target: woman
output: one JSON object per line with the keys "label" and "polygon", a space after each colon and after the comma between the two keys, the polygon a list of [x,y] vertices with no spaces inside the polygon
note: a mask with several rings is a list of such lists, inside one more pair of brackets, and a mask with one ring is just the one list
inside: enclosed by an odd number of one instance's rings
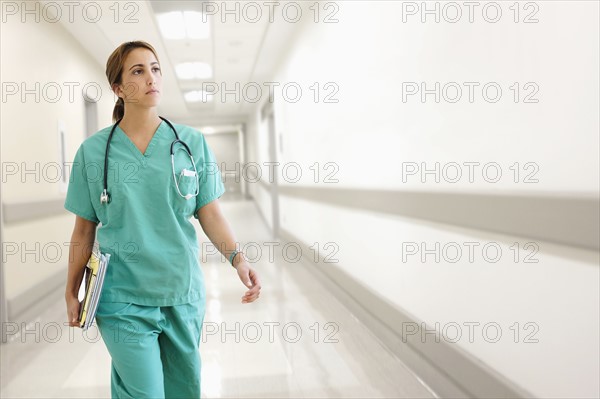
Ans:
{"label": "woman", "polygon": [[[125,42],[113,52],[107,61],[106,74],[112,89],[119,98],[113,112],[114,125],[101,130],[81,143],[75,158],[65,204],[66,209],[77,215],[71,242],[66,297],[67,310],[70,326],[78,326],[79,303],[77,295],[95,238],[97,223],[103,223],[96,234],[100,250],[111,254],[96,315],[96,323],[111,356],[111,397],[151,398],[170,397],[200,398],[200,378],[201,360],[198,350],[205,311],[206,298],[203,274],[199,264],[199,244],[190,216],[196,218],[211,241],[230,262],[248,290],[242,298],[242,303],[250,303],[258,299],[261,286],[257,273],[248,263],[243,253],[235,251],[234,235],[220,210],[218,198],[225,192],[213,154],[201,133],[187,126],[171,123],[158,115],[157,108],[162,90],[162,75],[156,52],[147,42]],[[108,164],[105,169],[105,154],[109,138]],[[176,132],[181,142],[174,143]]]}

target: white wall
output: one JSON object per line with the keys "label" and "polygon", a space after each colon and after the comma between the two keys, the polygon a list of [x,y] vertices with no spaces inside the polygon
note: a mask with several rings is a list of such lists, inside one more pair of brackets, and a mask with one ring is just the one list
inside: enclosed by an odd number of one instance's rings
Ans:
{"label": "white wall", "polygon": [[[228,133],[205,134],[206,140],[209,147],[213,152],[217,160],[218,165],[222,175],[224,174],[224,182],[226,194],[241,193],[241,178],[242,166],[240,162],[240,156],[238,132],[226,132]],[[202,131],[201,127],[199,130]]]}
{"label": "white wall", "polygon": [[[479,7],[474,23],[421,23],[417,15],[402,24],[402,2],[338,2],[337,24],[308,24],[290,47],[273,81],[299,83],[305,94],[300,102],[292,104],[278,95],[275,101],[277,133],[282,135],[284,151],[278,153],[278,161],[300,163],[304,179],[294,184],[314,186],[311,164],[331,162],[339,165],[336,184],[317,183],[320,187],[370,189],[513,193],[558,192],[599,195],[598,83],[598,2],[538,2],[537,24],[514,23],[509,3],[501,2],[504,17],[496,24],[484,22]],[[280,200],[282,226],[308,244],[334,242],[339,246],[338,263],[322,267],[338,267],[410,314],[432,326],[473,321],[481,323],[471,344],[466,326],[457,346],[539,397],[599,397],[599,290],[598,253],[538,241],[537,263],[526,263],[522,257],[533,252],[523,246],[532,239],[505,236],[370,212],[361,212],[283,196]],[[466,98],[456,103],[435,103],[430,95],[425,103],[412,99],[402,102],[402,82],[426,82],[429,89],[435,83],[460,82],[497,82],[504,91],[501,100],[493,104],[483,100],[479,89],[472,104]],[[478,168],[473,183],[465,177],[457,183],[412,177],[402,182],[402,162],[426,162],[431,169],[435,163],[462,162],[498,163],[504,176],[499,183],[487,183]],[[464,252],[461,260],[454,263],[413,256],[401,261],[401,242],[424,242],[427,248],[456,242],[466,252],[465,242],[480,243],[472,263]],[[257,149],[266,147],[266,131],[259,121],[258,110],[249,125],[250,162],[266,159]],[[313,103],[309,86],[333,81],[339,86],[338,104]],[[519,81],[522,92],[524,83],[536,82],[538,103],[513,102],[510,87]],[[480,327],[491,321],[499,324],[503,336],[496,344],[485,341]],[[497,243],[503,254],[497,263],[486,260],[480,249],[488,242]],[[523,183],[523,177],[535,169],[523,169],[526,162],[537,164],[536,183]],[[510,166],[519,161],[521,173],[515,184]],[[256,197],[262,210],[269,206],[269,197]],[[514,260],[516,241],[519,248],[519,261]],[[524,343],[529,333],[537,343]],[[533,11],[521,9],[521,18]],[[520,333],[515,344],[515,327]]]}
{"label": "white wall", "polygon": [[[247,166],[247,176],[244,177],[248,183],[247,188],[249,196],[254,200],[267,225],[273,226],[271,195],[263,185],[257,180],[259,177],[268,182],[268,177],[269,169],[266,163],[271,161],[268,152],[269,139],[268,138],[268,125],[266,120],[261,121],[259,109],[255,114],[251,116],[246,129],[246,134],[248,157],[246,162]],[[260,176],[255,176],[257,169]]]}
{"label": "white wall", "polygon": [[[104,71],[60,24],[46,23],[42,18],[40,23],[21,23],[15,18],[10,18],[3,24],[1,37],[2,79],[3,84],[15,82],[19,88],[19,94],[3,98],[1,123],[2,141],[2,160],[4,164],[16,163],[20,169],[17,175],[2,175],[6,180],[2,185],[2,203],[17,203],[23,201],[44,201],[64,198],[65,194],[54,180],[54,172],[58,171],[50,165],[60,164],[59,148],[57,130],[58,120],[62,120],[66,131],[66,161],[72,162],[77,148],[85,137],[85,110],[82,89],[87,83],[94,83],[103,88],[98,105],[98,123],[100,129],[110,124],[114,102],[113,95],[109,90]],[[19,249],[18,254],[6,255],[4,281],[8,301],[54,275],[64,271],[65,281],[69,245],[75,216],[65,211],[64,215],[4,225],[4,244],[15,243]],[[28,89],[34,90],[38,82],[40,96],[38,102],[33,94],[21,99],[21,82]],[[22,176],[20,172],[26,168],[35,172]],[[67,84],[71,84],[74,89],[72,99]],[[62,91],[58,92],[51,87],[59,87]],[[25,255],[23,250],[34,251]]]}

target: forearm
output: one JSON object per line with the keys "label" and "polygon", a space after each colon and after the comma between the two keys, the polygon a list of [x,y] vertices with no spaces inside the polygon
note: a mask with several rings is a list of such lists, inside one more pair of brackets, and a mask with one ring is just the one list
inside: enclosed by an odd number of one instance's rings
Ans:
{"label": "forearm", "polygon": [[[234,234],[226,218],[220,213],[215,213],[209,217],[205,217],[200,223],[203,230],[209,239],[224,257],[229,261],[229,257],[236,248],[236,242]],[[241,254],[236,255],[233,261],[233,266],[235,267],[244,259],[242,252]]]}
{"label": "forearm", "polygon": [[65,294],[66,297],[71,296],[77,297],[83,279],[85,267],[91,255],[92,250],[95,238],[95,230],[88,232],[73,232],[69,248],[68,273]]}
{"label": "forearm", "polygon": [[[236,248],[236,242],[233,232],[221,211],[218,201],[213,201],[208,204],[200,208],[198,212],[198,219],[205,233],[210,240],[227,259]],[[239,278],[248,290],[242,298],[242,303],[249,303],[257,299],[259,295],[261,287],[260,280],[257,273],[249,264],[243,253],[239,252],[233,259],[233,267],[235,267]]]}

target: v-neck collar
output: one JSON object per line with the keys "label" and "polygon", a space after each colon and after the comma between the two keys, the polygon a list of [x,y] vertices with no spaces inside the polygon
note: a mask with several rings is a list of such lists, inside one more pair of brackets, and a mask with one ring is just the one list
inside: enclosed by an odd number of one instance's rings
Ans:
{"label": "v-neck collar", "polygon": [[164,119],[159,125],[153,135],[143,155],[138,148],[131,140],[123,130],[117,124],[116,131],[120,134],[122,141],[126,143],[126,144],[135,156],[141,161],[145,161],[145,157],[146,158],[150,157],[161,133],[165,124]]}

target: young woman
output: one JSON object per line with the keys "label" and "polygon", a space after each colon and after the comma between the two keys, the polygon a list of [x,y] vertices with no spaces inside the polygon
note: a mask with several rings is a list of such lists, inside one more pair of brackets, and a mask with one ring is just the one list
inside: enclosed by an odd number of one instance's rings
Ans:
{"label": "young woman", "polygon": [[102,223],[97,232],[97,241],[102,252],[111,254],[96,315],[96,323],[111,356],[111,393],[113,398],[200,398],[201,359],[198,351],[205,312],[206,296],[197,235],[189,218],[196,218],[209,239],[230,262],[247,289],[241,303],[249,303],[258,299],[261,287],[258,275],[236,248],[234,236],[220,209],[218,199],[225,191],[214,156],[201,133],[187,126],[173,123],[157,115],[157,107],[162,91],[162,75],[157,55],[153,47],[145,41],[125,42],[113,52],[107,61],[106,74],[112,89],[119,98],[113,112],[114,125],[104,128],[83,142],[76,153],[64,208],[77,215],[71,241],[66,294],[67,314],[71,326],[77,326],[80,307],[78,292],[96,235],[96,225]]}

